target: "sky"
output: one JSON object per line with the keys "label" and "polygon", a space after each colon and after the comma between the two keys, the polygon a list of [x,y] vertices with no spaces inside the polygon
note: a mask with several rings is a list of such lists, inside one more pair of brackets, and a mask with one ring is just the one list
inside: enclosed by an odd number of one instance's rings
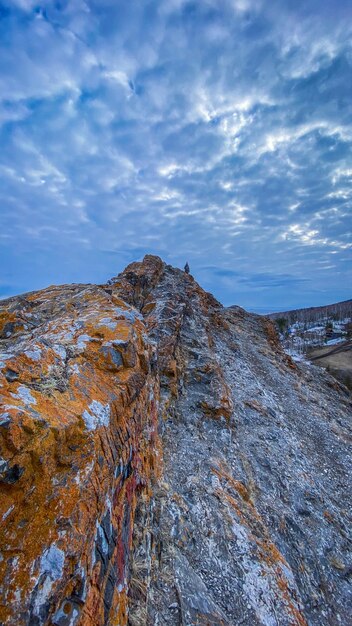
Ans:
{"label": "sky", "polygon": [[236,304],[260,312],[326,304],[352,298],[352,0],[67,0],[37,2],[33,0],[0,0],[0,298],[60,283],[82,282],[101,283],[120,272],[131,261],[139,260],[149,252],[182,269],[187,260],[195,278],[225,305]]}

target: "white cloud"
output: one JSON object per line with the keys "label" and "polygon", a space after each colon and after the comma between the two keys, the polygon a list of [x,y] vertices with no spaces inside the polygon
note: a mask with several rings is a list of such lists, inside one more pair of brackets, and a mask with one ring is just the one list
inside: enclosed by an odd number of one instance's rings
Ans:
{"label": "white cloud", "polygon": [[[200,260],[210,255],[220,263],[223,254],[228,264],[274,267],[279,256],[288,273],[291,267],[307,272],[307,256],[319,253],[325,261],[332,252],[338,268],[346,268],[342,252],[348,250],[348,223],[351,207],[349,150],[352,142],[347,67],[351,61],[341,26],[337,21],[338,5],[331,19],[324,18],[325,4],[314,18],[306,6],[273,0],[270,5],[254,0],[205,0],[190,4],[183,0],[164,0],[152,12],[148,3],[128,3],[122,13],[111,0],[88,4],[81,0],[59,6],[49,2],[35,13],[33,3],[17,0],[16,6],[27,14],[13,17],[6,36],[8,45],[0,44],[0,200],[1,204],[0,227],[9,265],[20,264],[16,280],[26,280],[30,289],[34,275],[41,276],[41,284],[63,280],[102,280],[115,270],[115,255],[122,264],[152,249],[175,262],[191,253]],[[25,275],[27,239],[34,248],[32,273]],[[12,248],[14,236],[18,242],[16,259]],[[208,289],[218,288],[216,280]]]}

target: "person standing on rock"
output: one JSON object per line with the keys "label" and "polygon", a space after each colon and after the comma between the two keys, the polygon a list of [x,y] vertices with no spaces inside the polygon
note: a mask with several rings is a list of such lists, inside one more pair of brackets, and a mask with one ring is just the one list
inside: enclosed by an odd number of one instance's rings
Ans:
{"label": "person standing on rock", "polygon": [[188,263],[187,261],[184,267],[184,270],[186,274],[189,274],[190,272],[190,268]]}

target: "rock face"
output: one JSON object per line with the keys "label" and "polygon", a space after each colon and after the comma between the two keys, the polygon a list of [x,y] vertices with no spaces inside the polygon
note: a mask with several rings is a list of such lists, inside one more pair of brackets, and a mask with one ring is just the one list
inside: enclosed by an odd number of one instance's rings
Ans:
{"label": "rock face", "polygon": [[0,444],[1,593],[0,624],[21,626],[180,625],[264,626],[349,625],[351,562],[350,546],[351,399],[346,389],[318,368],[295,364],[283,353],[271,322],[236,308],[225,309],[188,274],[164,264],[158,257],[147,256],[142,262],[129,265],[123,273],[104,286],[80,285],[56,287],[3,301],[0,307],[0,383],[1,387]]}

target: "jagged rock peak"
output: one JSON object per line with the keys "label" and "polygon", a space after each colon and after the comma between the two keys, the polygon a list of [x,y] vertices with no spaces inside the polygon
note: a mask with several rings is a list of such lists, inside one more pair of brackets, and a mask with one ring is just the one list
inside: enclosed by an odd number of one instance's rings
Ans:
{"label": "jagged rock peak", "polygon": [[236,307],[226,309],[188,274],[164,263],[159,257],[148,255],[105,284],[56,286],[0,302],[0,445],[1,592],[0,623],[33,626],[167,625],[326,626],[349,624],[351,560],[350,537],[351,434],[350,429],[351,399],[345,388],[319,369],[296,364],[282,351],[272,322]]}
{"label": "jagged rock peak", "polygon": [[125,298],[130,298],[139,309],[143,303],[149,296],[151,297],[156,286],[161,283],[164,287],[166,297],[172,291],[178,296],[184,297],[185,301],[189,298],[192,291],[197,292],[202,298],[207,299],[215,306],[222,308],[222,305],[211,294],[204,291],[194,279],[191,275],[180,269],[174,267],[163,262],[161,258],[155,255],[146,255],[141,262],[134,262],[128,265],[122,273],[109,281],[109,285],[119,288]]}

